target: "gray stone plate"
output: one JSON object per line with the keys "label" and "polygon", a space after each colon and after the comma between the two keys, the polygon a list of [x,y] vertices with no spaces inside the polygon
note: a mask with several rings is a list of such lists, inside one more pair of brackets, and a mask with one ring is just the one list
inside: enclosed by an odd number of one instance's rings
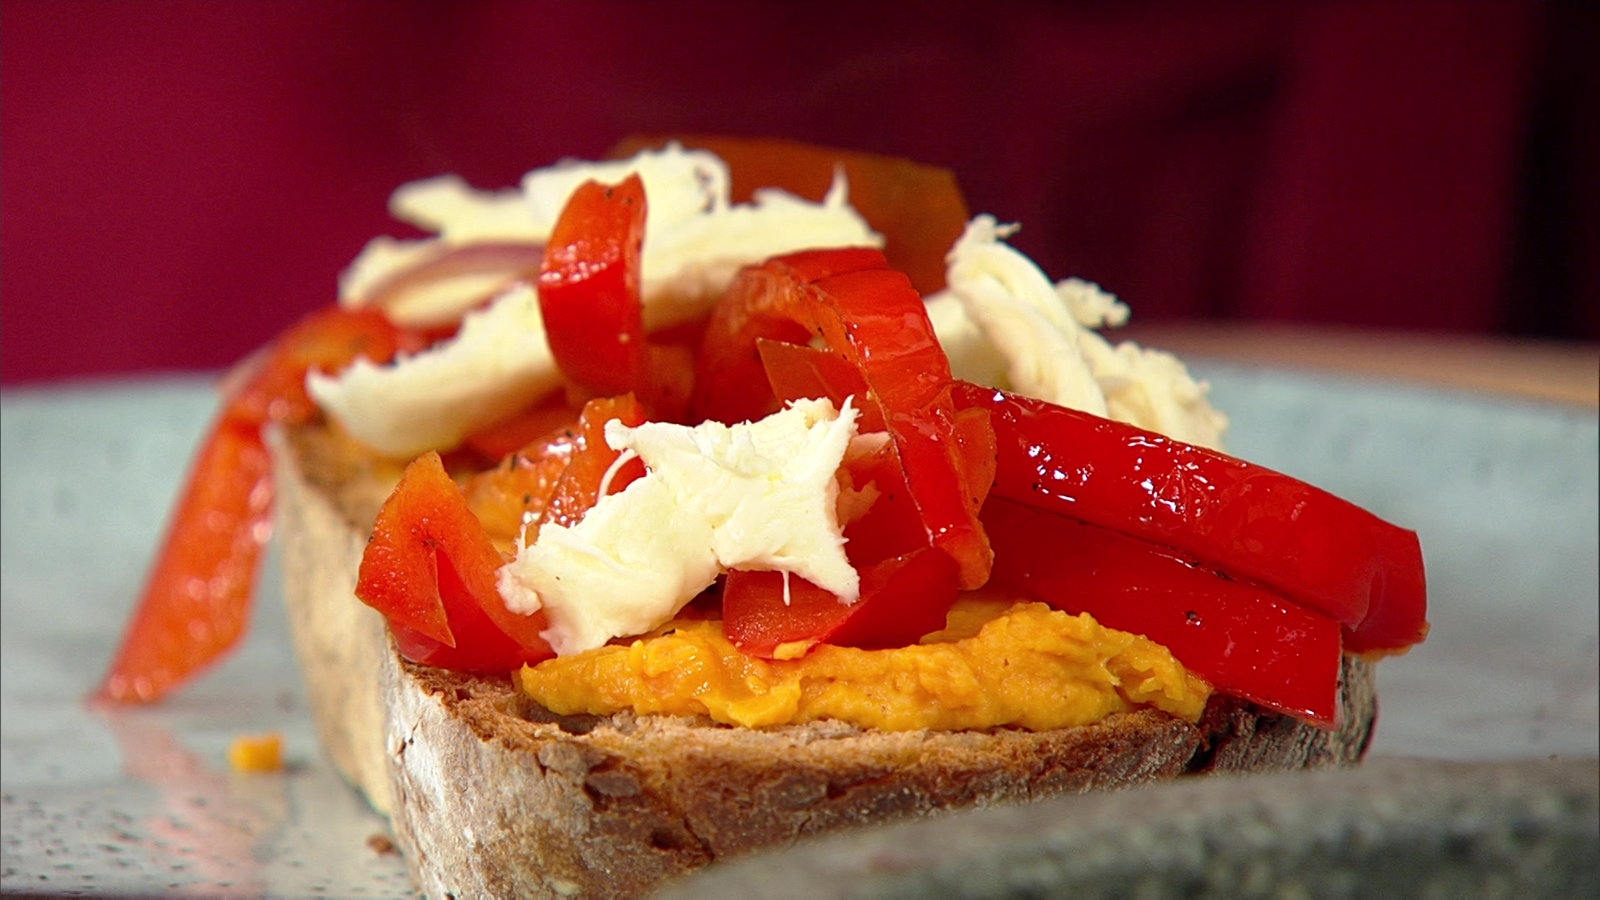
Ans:
{"label": "gray stone plate", "polygon": [[[1543,847],[1540,864],[1594,875],[1593,773],[1597,747],[1597,424],[1593,411],[1197,362],[1235,422],[1232,450],[1331,489],[1421,533],[1429,568],[1434,632],[1426,645],[1380,669],[1381,714],[1374,761],[1413,759],[1491,764],[1486,769],[1426,764],[1414,783],[1434,800],[1389,791],[1414,779],[1385,766],[1260,787],[1276,811],[1152,790],[1139,820],[1067,804],[958,816],[933,824],[966,832],[884,831],[872,839],[903,872],[903,860],[940,885],[939,859],[977,872],[972,854],[928,853],[930,839],[984,849],[988,869],[1025,872],[1011,896],[1052,895],[1074,875],[1052,862],[1058,826],[1088,820],[1095,827],[1061,838],[1075,855],[1093,855],[1087,883],[1124,896],[1208,888],[1193,866],[1195,846],[1139,841],[1199,827],[1203,849],[1230,846],[1263,864],[1238,870],[1243,885],[1293,887],[1290,869],[1309,865],[1329,894],[1386,875],[1370,846],[1404,846],[1368,804],[1382,801],[1424,821],[1425,867],[1448,855],[1505,860],[1505,847]],[[270,560],[248,644],[193,687],[159,708],[102,713],[82,703],[104,670],[157,540],[182,471],[213,408],[209,381],[175,378],[75,384],[0,393],[0,889],[8,894],[205,895],[388,897],[410,892],[400,859],[381,851],[385,824],[339,783],[315,747]],[[277,776],[230,772],[224,753],[234,736],[267,730],[284,733],[290,768]],[[1587,769],[1588,801],[1556,799],[1567,812],[1523,808],[1486,786],[1541,778],[1567,785],[1575,776],[1562,759]],[[809,872],[814,897],[849,893],[863,869],[839,882],[793,861],[770,863],[775,892],[779,873]],[[1586,855],[1572,859],[1553,825],[1567,815],[1585,816]],[[1481,795],[1485,801],[1462,813],[1483,826],[1446,841],[1450,805]],[[1149,867],[1119,870],[1106,847],[1124,847]],[[1178,789],[1232,795],[1228,787],[1195,785]],[[1135,802],[1109,797],[1076,799],[1099,805]],[[1021,861],[1000,851],[1011,844],[1025,849]],[[1032,845],[999,837],[1038,833]]]}

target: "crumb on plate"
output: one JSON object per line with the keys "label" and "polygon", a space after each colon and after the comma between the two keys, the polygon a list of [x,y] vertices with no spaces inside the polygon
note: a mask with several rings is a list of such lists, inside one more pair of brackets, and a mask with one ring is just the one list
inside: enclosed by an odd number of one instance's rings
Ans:
{"label": "crumb on plate", "polygon": [[242,772],[275,772],[283,770],[283,743],[282,734],[275,732],[253,735],[242,735],[234,739],[228,750],[228,760],[234,770]]}

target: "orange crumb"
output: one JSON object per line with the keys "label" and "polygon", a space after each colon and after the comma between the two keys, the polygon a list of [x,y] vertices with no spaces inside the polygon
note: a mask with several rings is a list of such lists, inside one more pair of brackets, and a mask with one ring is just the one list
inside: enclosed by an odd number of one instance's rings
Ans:
{"label": "orange crumb", "polygon": [[243,735],[234,739],[228,750],[228,758],[231,765],[236,771],[247,772],[272,772],[281,771],[283,767],[283,740],[281,734],[274,732],[256,735]]}

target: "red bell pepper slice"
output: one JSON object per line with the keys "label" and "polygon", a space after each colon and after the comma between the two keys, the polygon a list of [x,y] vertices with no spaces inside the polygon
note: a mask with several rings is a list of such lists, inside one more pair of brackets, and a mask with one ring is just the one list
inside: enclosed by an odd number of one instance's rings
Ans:
{"label": "red bell pepper slice", "polygon": [[[691,413],[695,419],[712,419],[728,423],[758,419],[778,410],[780,403],[769,384],[762,356],[765,343],[784,343],[804,346],[820,329],[807,321],[806,310],[828,303],[807,290],[812,283],[843,272],[881,269],[885,262],[881,252],[871,248],[842,248],[833,250],[807,252],[771,259],[763,266],[745,268],[713,309],[702,337]],[[830,346],[829,352],[839,355],[839,364],[854,372],[863,394],[870,390],[856,359],[859,354]],[[872,335],[891,347],[896,335]],[[867,398],[876,407],[876,397]]]}
{"label": "red bell pepper slice", "polygon": [[558,390],[518,413],[482,428],[463,438],[460,449],[470,452],[481,465],[492,465],[519,451],[525,451],[531,444],[540,443],[558,429],[572,426],[577,419],[578,409],[567,402],[564,392]]}
{"label": "red bell pepper slice", "polygon": [[643,181],[633,173],[616,186],[590,180],[579,186],[572,194],[554,226],[539,269],[537,285],[541,312],[552,352],[562,373],[583,391],[604,397],[634,390],[644,379],[646,348],[640,301],[640,258],[647,208]]}
{"label": "red bell pepper slice", "polygon": [[1347,652],[1375,659],[1404,652],[1427,637],[1430,626],[1427,620],[1425,572],[1420,559],[1420,546],[1414,533],[1405,532],[1382,535],[1382,556],[1390,563],[1381,570],[1384,581],[1371,605],[1367,617],[1354,627],[1346,625],[1344,629],[1344,647]]}
{"label": "red bell pepper slice", "polygon": [[118,702],[155,702],[213,663],[237,643],[247,627],[252,592],[263,549],[271,529],[272,470],[270,456],[255,424],[223,416],[213,425],[199,452],[141,599],[118,652],[99,690],[100,696]]}
{"label": "red bell pepper slice", "polygon": [[886,441],[879,447],[867,453],[847,453],[840,468],[847,488],[858,493],[870,493],[872,502],[864,511],[841,512],[846,555],[851,564],[859,570],[888,559],[906,554],[929,545],[915,502],[907,488],[903,472],[892,444]]}
{"label": "red bell pepper slice", "polygon": [[563,475],[571,463],[578,442],[576,422],[570,422],[504,456],[491,468],[478,472],[467,479],[462,487],[468,506],[498,546],[513,545],[519,538],[529,542],[537,535],[537,525]]}
{"label": "red bell pepper slice", "polygon": [[1041,401],[963,382],[953,388],[956,406],[989,410],[998,444],[994,495],[1106,527],[1177,551],[1231,575],[1265,584],[1298,604],[1345,624],[1351,652],[1403,650],[1427,634],[1424,566],[1415,533],[1390,524],[1351,503],[1284,474],[1127,425]]}
{"label": "red bell pepper slice", "polygon": [[1108,529],[996,496],[985,505],[982,519],[997,547],[993,585],[1013,590],[1070,613],[1088,612],[1103,626],[1143,635],[1167,647],[1182,664],[1220,691],[1329,728],[1335,723],[1341,651],[1340,627],[1334,620],[1293,603],[1260,586],[1222,576],[1172,551]]}
{"label": "red bell pepper slice", "polygon": [[947,613],[957,596],[955,563],[946,555],[926,546],[906,554],[887,559],[861,569],[861,596],[854,604],[844,605],[836,595],[799,577],[778,572],[733,570],[725,577],[722,595],[724,633],[737,648],[750,655],[771,658],[784,644],[825,642],[841,646],[876,648],[905,646],[945,626]]}
{"label": "red bell pepper slice", "polygon": [[760,361],[773,396],[781,401],[803,398],[828,398],[838,406],[847,397],[853,398],[853,404],[859,411],[858,428],[860,432],[882,431],[887,427],[881,409],[869,390],[859,370],[841,355],[825,349],[761,337],[756,343]]}
{"label": "red bell pepper slice", "polygon": [[156,702],[218,660],[239,641],[247,627],[255,581],[271,525],[272,478],[270,456],[262,442],[261,429],[268,421],[301,422],[316,413],[303,384],[309,370],[337,370],[361,355],[383,362],[413,339],[376,313],[327,308],[307,316],[236,373],[226,390],[223,407],[204,440],[190,471],[165,537],[121,645],[96,695],[114,702]]}
{"label": "red bell pepper slice", "polygon": [[[527,514],[539,514],[532,526],[550,522],[573,525],[606,493],[616,491],[644,473],[641,462],[613,466],[620,454],[604,442],[604,425],[613,418],[635,426],[644,420],[644,409],[632,395],[589,400],[572,431],[554,435],[541,447],[526,447],[527,461],[476,475],[463,490],[449,477],[437,452],[414,459],[379,513],[359,571],[356,596],[385,615],[401,653],[414,662],[466,671],[504,671],[554,655],[541,633],[549,626],[542,612],[527,617],[507,610],[498,589],[497,572],[506,562],[470,503],[495,504],[498,495],[522,490],[520,505]],[[557,462],[563,467],[558,477],[549,470]]]}
{"label": "red bell pepper slice", "polygon": [[647,213],[647,201],[642,180],[635,172],[614,186],[588,180],[574,191],[556,222],[540,266],[537,283],[542,319],[556,364],[581,399],[635,393],[657,419],[680,419],[689,399],[694,370],[692,354],[684,347],[652,342],[644,329],[640,290],[640,260]]}
{"label": "red bell pepper slice", "polygon": [[398,485],[379,512],[358,572],[355,596],[387,617],[402,653],[415,662],[467,671],[506,671],[554,656],[541,634],[548,626],[543,614],[523,615],[507,610],[497,588],[497,573],[505,560],[470,509],[462,492],[445,470],[438,454],[430,451],[408,465]]}
{"label": "red bell pepper slice", "polygon": [[632,394],[617,397],[593,399],[585,405],[575,432],[572,459],[555,485],[540,520],[540,524],[553,523],[569,527],[576,524],[598,501],[602,494],[615,493],[645,473],[644,464],[636,458],[617,467],[621,454],[606,443],[604,432],[607,422],[615,420],[634,428],[646,421],[645,409]]}
{"label": "red bell pepper slice", "polygon": [[707,416],[729,422],[766,414],[777,406],[763,370],[759,340],[764,339],[804,344],[814,335],[858,370],[892,440],[929,542],[957,562],[960,587],[975,587],[987,580],[992,554],[962,475],[948,362],[936,338],[921,298],[901,273],[886,268],[882,254],[866,247],[800,252],[742,270],[711,314],[701,353],[696,405]]}

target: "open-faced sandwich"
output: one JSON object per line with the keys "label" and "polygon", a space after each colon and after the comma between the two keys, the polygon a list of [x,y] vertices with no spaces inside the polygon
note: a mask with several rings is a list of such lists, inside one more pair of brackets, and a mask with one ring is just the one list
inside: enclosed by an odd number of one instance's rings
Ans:
{"label": "open-faced sandwich", "polygon": [[1371,663],[1426,636],[1424,571],[1417,536],[1315,487],[1222,453],[1226,421],[1177,359],[1102,336],[1129,312],[1115,297],[1081,280],[1052,281],[1007,241],[1008,227],[968,212],[949,173],[901,161],[762,140],[635,141],[605,163],[558,163],[497,194],[446,177],[402,187],[391,208],[427,238],[373,241],[344,275],[339,302],[294,326],[233,376],[137,615],[102,690],[115,701],[155,701],[211,662],[239,637],[272,506],[280,534],[289,616],[327,755],[391,822],[419,886],[432,896],[629,896],[713,861],[847,827],[1198,773],[1348,765],[1362,758],[1376,717]]}

